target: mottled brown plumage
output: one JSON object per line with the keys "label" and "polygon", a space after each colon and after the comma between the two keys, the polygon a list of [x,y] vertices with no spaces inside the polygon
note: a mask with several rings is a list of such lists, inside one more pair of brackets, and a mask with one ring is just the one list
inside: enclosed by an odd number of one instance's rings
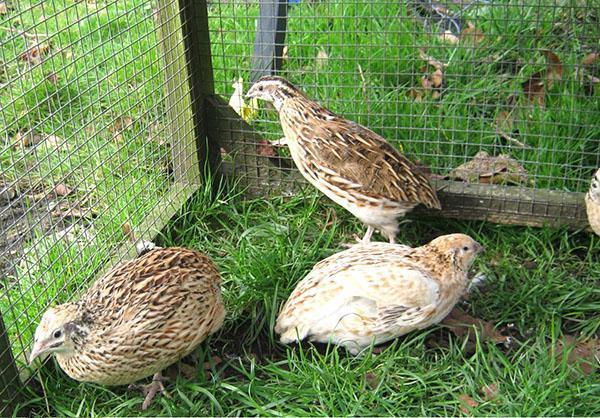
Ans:
{"label": "mottled brown plumage", "polygon": [[220,328],[224,317],[224,309],[220,292],[220,276],[213,262],[206,256],[194,250],[173,247],[153,249],[140,257],[115,267],[92,285],[79,301],[50,308],[44,315],[35,333],[35,339],[30,361],[43,353],[53,353],[62,369],[73,379],[107,385],[125,385],[149,376],[159,374],[161,370],[193,351],[207,336]]}
{"label": "mottled brown plumage", "polygon": [[368,242],[374,229],[378,229],[393,242],[398,229],[398,218],[419,204],[432,208],[440,209],[441,205],[427,177],[409,160],[383,138],[365,127],[340,117],[308,98],[293,85],[281,77],[265,76],[253,85],[246,96],[271,101],[279,113],[281,125],[292,157],[302,175],[313,185],[331,199],[352,213],[369,227],[363,241]]}
{"label": "mottled brown plumage", "polygon": [[415,330],[425,328],[442,320],[466,291],[469,284],[467,273],[475,257],[482,249],[481,245],[465,234],[453,234],[440,237],[421,247],[413,248],[394,244],[373,242],[355,245],[350,249],[336,254],[316,264],[312,270],[297,286],[283,307],[277,320],[275,329],[284,344],[305,339],[324,343],[331,342],[345,347],[352,353],[356,353],[373,343],[378,344]]}
{"label": "mottled brown plumage", "polygon": [[600,236],[600,169],[598,169],[592,179],[589,190],[585,197],[586,206],[588,218],[589,223],[592,229],[596,234]]}

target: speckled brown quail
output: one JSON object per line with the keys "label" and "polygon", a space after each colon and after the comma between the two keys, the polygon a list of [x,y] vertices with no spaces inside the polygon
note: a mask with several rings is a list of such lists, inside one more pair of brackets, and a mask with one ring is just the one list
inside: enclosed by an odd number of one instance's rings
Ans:
{"label": "speckled brown quail", "polygon": [[140,257],[117,266],[95,282],[78,301],[53,307],[46,311],[36,331],[30,361],[45,353],[54,354],[61,368],[73,379],[105,385],[125,385],[153,375],[153,383],[148,386],[143,408],[147,408],[156,393],[162,391],[161,370],[189,354],[208,336],[221,327],[225,313],[221,297],[219,272],[209,257],[195,250],[174,247],[151,249]]}
{"label": "speckled brown quail", "polygon": [[598,169],[592,179],[588,193],[585,196],[585,200],[588,219],[590,225],[592,229],[596,234],[600,236],[600,169]]}
{"label": "speckled brown quail", "polygon": [[272,102],[279,115],[282,128],[293,159],[301,174],[314,186],[335,202],[349,211],[368,227],[362,242],[369,242],[374,229],[379,230],[393,243],[399,228],[398,219],[419,204],[432,208],[440,209],[441,205],[434,190],[427,177],[409,160],[383,138],[365,127],[336,115],[309,98],[284,78],[274,76],[264,76],[251,87],[246,96]]}
{"label": "speckled brown quail", "polygon": [[319,262],[296,287],[282,309],[277,319],[275,329],[284,344],[306,339],[323,343],[330,342],[347,348],[351,353],[356,354],[368,346],[385,342],[414,330],[425,328],[442,320],[468,289],[469,281],[467,273],[477,254],[483,250],[482,246],[466,234],[453,234],[440,237],[421,247],[413,248],[395,244],[374,242],[359,244]]}

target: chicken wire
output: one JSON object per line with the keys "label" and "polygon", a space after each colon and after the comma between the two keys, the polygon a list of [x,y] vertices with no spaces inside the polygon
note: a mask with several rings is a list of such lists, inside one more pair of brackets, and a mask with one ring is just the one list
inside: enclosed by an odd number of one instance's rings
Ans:
{"label": "chicken wire", "polygon": [[[539,214],[550,222],[556,221],[556,211],[535,209],[543,191],[585,192],[595,168],[599,166],[600,131],[598,51],[600,44],[599,3],[589,0],[458,1],[356,1],[346,2],[322,1],[297,1],[288,3],[287,26],[280,67],[253,70],[280,74],[334,112],[365,125],[384,137],[429,172],[439,188],[445,179],[461,182],[454,204],[460,207],[453,215],[461,217],[460,198],[468,183],[495,184],[482,192],[490,196],[482,212],[503,206],[512,199],[520,213]],[[231,117],[231,125],[243,142],[236,158],[229,159],[235,171],[258,181],[258,194],[269,194],[269,184],[296,183],[295,168],[285,148],[276,148],[267,143],[283,136],[275,110],[261,102],[256,113],[251,102],[240,103],[239,92],[247,90],[251,84],[253,55],[260,11],[258,2],[218,2],[208,5],[215,88],[250,125],[241,124]],[[560,216],[583,218],[581,194],[557,194]],[[263,156],[283,169],[268,171],[269,183],[253,164]],[[480,152],[484,164],[466,166]],[[511,187],[494,199],[496,185]]]}
{"label": "chicken wire", "polygon": [[180,122],[189,119],[190,103],[185,93],[188,80],[185,72],[164,71],[185,51],[178,8],[170,2],[144,0],[86,1],[21,1],[0,3],[0,45],[1,73],[0,121],[4,135],[0,157],[2,166],[0,178],[0,306],[5,329],[1,338],[10,342],[10,347],[0,346],[0,399],[7,402],[18,377],[10,373],[10,357],[23,371],[35,327],[47,306],[69,301],[85,290],[97,273],[124,256],[123,246],[132,247],[130,230],[138,237],[144,237],[162,228],[158,221],[168,208],[161,200],[177,198],[178,172],[188,170],[187,158],[197,158],[195,154],[172,156],[173,141],[192,135],[193,124]]}

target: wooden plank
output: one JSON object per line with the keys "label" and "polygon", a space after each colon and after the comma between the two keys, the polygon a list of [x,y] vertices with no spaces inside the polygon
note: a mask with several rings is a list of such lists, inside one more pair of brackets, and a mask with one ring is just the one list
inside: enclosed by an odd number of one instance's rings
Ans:
{"label": "wooden plank", "polygon": [[23,386],[12,352],[5,325],[0,311],[0,416],[12,416],[16,404],[19,400]]}
{"label": "wooden plank", "polygon": [[156,15],[156,29],[162,56],[165,81],[165,103],[168,123],[166,128],[171,142],[171,147],[174,175],[177,182],[191,183],[198,182],[200,178],[199,161],[197,149],[196,134],[186,59],[184,38],[182,32],[182,23],[178,2],[167,0],[158,0],[158,9]]}
{"label": "wooden plank", "polygon": [[214,80],[212,62],[210,36],[208,17],[208,8],[206,0],[180,0],[180,5],[187,62],[187,69],[189,76],[189,86],[192,98],[191,104],[196,132],[196,148],[200,163],[200,174],[205,176],[205,169],[210,170],[211,174],[210,178],[215,182],[219,180],[216,175],[218,166],[220,162],[220,145],[216,142],[207,140],[206,118],[205,111],[205,98],[214,94]]}
{"label": "wooden plank", "polygon": [[[492,185],[440,180],[434,181],[443,209],[439,211],[418,207],[411,216],[425,216],[487,221],[505,224],[536,226],[566,226],[572,229],[589,228],[584,201],[584,193],[558,191],[511,186]],[[209,135],[217,138],[227,152],[229,157],[220,169],[228,175],[239,178],[249,197],[263,197],[269,195],[292,195],[308,185],[297,170],[282,170],[273,164],[273,160],[257,153],[256,144],[263,139],[227,105],[224,99],[215,96],[207,99],[210,105],[208,110],[210,127]]]}
{"label": "wooden plank", "polygon": [[256,31],[251,69],[250,81],[253,83],[258,80],[261,76],[275,74],[282,68],[282,58],[287,26],[287,16],[288,0],[260,0],[260,14]]}

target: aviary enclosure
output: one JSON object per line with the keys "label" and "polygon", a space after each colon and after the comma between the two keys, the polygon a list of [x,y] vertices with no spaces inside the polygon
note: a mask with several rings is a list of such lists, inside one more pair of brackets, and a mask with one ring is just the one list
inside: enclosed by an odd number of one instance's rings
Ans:
{"label": "aviary enclosure", "polygon": [[600,111],[598,97],[600,30],[598,5],[591,0],[455,1],[308,1],[288,2],[160,0],[88,1],[0,1],[0,121],[3,133],[0,182],[0,311],[0,399],[10,408],[28,374],[25,360],[38,318],[48,305],[72,299],[100,272],[135,253],[131,239],[152,239],[206,181],[223,175],[234,179],[250,198],[293,194],[305,186],[285,149],[272,142],[282,136],[275,112],[245,100],[242,93],[263,74],[279,73],[337,113],[371,127],[420,164],[435,182],[444,210],[428,215],[526,225],[566,225],[574,229],[587,228],[583,194],[595,169],[600,165]]}

